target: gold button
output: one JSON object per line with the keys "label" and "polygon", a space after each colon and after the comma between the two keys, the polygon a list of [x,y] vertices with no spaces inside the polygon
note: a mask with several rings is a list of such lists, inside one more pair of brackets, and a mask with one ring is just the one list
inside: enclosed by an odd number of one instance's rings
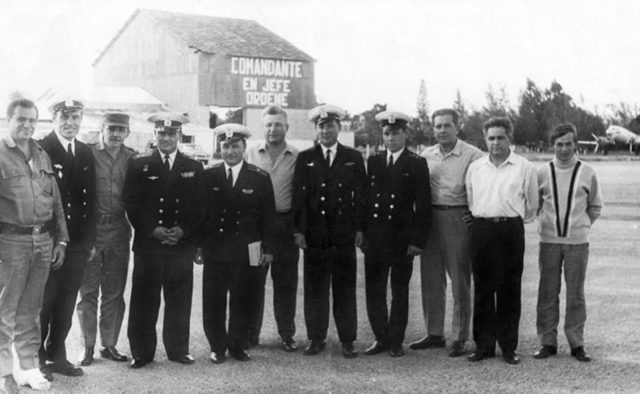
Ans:
{"label": "gold button", "polygon": [[159,219],[158,224],[163,224],[163,222],[164,221],[160,220]]}

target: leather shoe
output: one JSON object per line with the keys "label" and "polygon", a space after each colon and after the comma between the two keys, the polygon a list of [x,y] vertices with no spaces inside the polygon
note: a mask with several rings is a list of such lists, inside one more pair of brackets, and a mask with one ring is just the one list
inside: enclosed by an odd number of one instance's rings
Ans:
{"label": "leather shoe", "polygon": [[138,358],[134,357],[131,362],[130,367],[134,369],[138,369],[143,367],[148,364],[147,360],[146,360],[142,358]]}
{"label": "leather shoe", "polygon": [[404,356],[405,353],[403,348],[402,344],[392,344],[390,349],[389,354],[393,357],[399,357]]}
{"label": "leather shoe", "polygon": [[292,337],[284,337],[282,340],[282,349],[287,352],[294,352],[298,349],[297,345],[295,341]]}
{"label": "leather shoe", "polygon": [[342,343],[342,351],[343,357],[350,359],[355,358],[357,357],[357,353],[354,349],[353,344],[352,342],[344,342],[346,343]]}
{"label": "leather shoe", "polygon": [[590,362],[592,358],[588,355],[587,355],[584,349],[584,347],[580,346],[581,347],[576,347],[571,349],[571,356],[573,356],[577,360],[583,362]]}
{"label": "leather shoe", "polygon": [[226,361],[226,357],[224,352],[211,352],[210,357],[211,362],[215,364],[220,364]]}
{"label": "leather shoe", "polygon": [[389,346],[384,343],[385,342],[378,341],[374,341],[372,345],[366,349],[364,353],[367,355],[376,355],[386,351],[389,350]]}
{"label": "leather shoe", "polygon": [[557,354],[557,348],[556,346],[546,345],[542,345],[534,354],[534,358],[539,359],[545,359],[549,357]]}
{"label": "leather shoe", "polygon": [[127,356],[122,354],[114,347],[105,347],[99,351],[101,352],[100,353],[101,357],[107,359],[118,362],[124,362],[128,360]]}
{"label": "leather shoe", "polygon": [[457,357],[464,356],[466,353],[465,342],[463,341],[454,341],[449,349],[448,353],[449,357]]}
{"label": "leather shoe", "polygon": [[71,363],[67,359],[62,361],[58,361],[48,365],[52,373],[56,373],[67,376],[75,377],[83,375],[83,370],[79,367]]}
{"label": "leather shoe", "polygon": [[53,375],[50,368],[45,364],[40,364],[39,368],[41,373],[47,381],[52,382],[54,379]]}
{"label": "leather shoe", "polygon": [[193,357],[189,354],[185,354],[177,357],[169,357],[168,359],[171,361],[179,363],[185,365],[190,365],[195,363],[195,361]]}
{"label": "leather shoe", "polygon": [[259,345],[259,337],[250,337],[247,342],[246,349],[244,350],[247,350],[253,347],[255,347]]}
{"label": "leather shoe", "polygon": [[519,364],[520,360],[518,356],[514,353],[516,352],[509,352],[507,353],[503,353],[503,357],[504,361],[511,365],[515,365]]}
{"label": "leather shoe", "polygon": [[420,340],[409,345],[409,347],[414,350],[420,350],[430,348],[444,348],[446,344],[444,337],[442,336],[427,335],[427,336]]}
{"label": "leather shoe", "polygon": [[318,341],[312,340],[308,347],[304,350],[304,355],[314,355],[318,354],[324,350],[326,346],[326,341]]}
{"label": "leather shoe", "polygon": [[249,355],[246,351],[245,349],[235,349],[231,350],[230,348],[229,352],[232,357],[239,361],[250,361],[251,359]]}
{"label": "leather shoe", "polygon": [[91,365],[94,359],[93,355],[94,351],[94,347],[93,346],[92,346],[85,347],[83,357],[80,361],[80,366],[87,366]]}
{"label": "leather shoe", "polygon": [[485,359],[495,357],[495,350],[488,350],[478,349],[473,353],[471,354],[467,357],[468,361],[475,362],[481,361]]}

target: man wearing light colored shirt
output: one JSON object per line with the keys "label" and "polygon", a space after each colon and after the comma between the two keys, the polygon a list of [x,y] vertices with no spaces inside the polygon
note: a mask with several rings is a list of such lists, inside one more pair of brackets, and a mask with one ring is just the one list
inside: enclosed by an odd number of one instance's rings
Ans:
{"label": "man wearing light colored shirt", "polygon": [[475,288],[473,330],[476,350],[468,359],[475,362],[494,356],[496,340],[502,350],[503,360],[513,365],[520,363],[515,351],[518,343],[518,331],[521,307],[521,283],[525,242],[523,221],[529,221],[534,217],[538,206],[538,186],[536,170],[531,163],[511,151],[510,146],[513,139],[513,128],[508,118],[494,117],[485,122],[482,128],[490,155],[472,163],[467,172],[466,185],[469,208],[474,218],[471,239],[471,256]]}
{"label": "man wearing light colored shirt", "polygon": [[[293,218],[291,214],[293,177],[298,150],[287,143],[285,138],[289,128],[287,113],[281,108],[274,106],[269,106],[263,112],[262,118],[264,128],[265,142],[248,149],[246,153],[247,162],[256,166],[269,173],[273,186],[277,216],[272,228],[274,232],[274,260],[271,266],[271,273],[273,284],[273,298],[274,314],[284,350],[290,352],[297,350],[297,346],[293,337],[295,333],[295,323],[296,299],[298,279],[298,270],[299,250],[293,241]],[[251,314],[249,324],[249,339],[250,345],[257,345],[262,324],[264,304],[264,286],[268,267],[251,267],[263,271],[261,288],[256,290],[261,294],[258,305],[258,309]]]}
{"label": "man wearing light colored shirt", "polygon": [[422,303],[427,336],[409,346],[413,349],[439,348],[445,346],[444,330],[447,272],[450,278],[453,296],[452,332],[453,342],[449,350],[449,356],[456,357],[465,355],[465,343],[468,339],[471,314],[470,284],[471,280],[471,263],[469,254],[470,226],[471,217],[467,204],[467,195],[465,185],[465,178],[469,164],[484,155],[479,149],[457,138],[458,132],[458,113],[452,109],[445,108],[435,111],[431,116],[437,144],[426,149],[422,156],[426,158],[430,169],[432,216],[431,227],[425,249],[421,256],[421,269]]}

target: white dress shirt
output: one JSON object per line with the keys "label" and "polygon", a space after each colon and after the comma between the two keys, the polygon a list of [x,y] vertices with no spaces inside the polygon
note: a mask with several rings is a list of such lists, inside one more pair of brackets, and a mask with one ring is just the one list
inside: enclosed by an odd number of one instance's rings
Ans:
{"label": "white dress shirt", "polygon": [[337,151],[337,141],[333,146],[329,147],[325,147],[324,145],[321,145],[322,150],[323,158],[325,158],[327,153],[327,150],[330,150],[330,160],[329,165],[331,166],[335,158]]}
{"label": "white dress shirt", "polygon": [[243,164],[243,160],[241,162],[233,166],[229,166],[226,162],[224,163],[225,169],[225,178],[228,174],[229,169],[233,170],[232,171],[233,182],[233,186],[235,186],[235,184],[238,178],[240,170],[241,170]]}

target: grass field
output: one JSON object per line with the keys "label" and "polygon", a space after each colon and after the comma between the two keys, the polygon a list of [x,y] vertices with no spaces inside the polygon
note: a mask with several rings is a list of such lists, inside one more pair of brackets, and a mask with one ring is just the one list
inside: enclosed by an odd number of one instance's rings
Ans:
{"label": "grass field", "polygon": [[[593,162],[604,190],[605,211],[592,230],[590,259],[587,273],[586,290],[588,318],[586,328],[586,348],[594,360],[586,365],[570,358],[563,332],[559,336],[559,355],[546,360],[536,360],[532,356],[538,345],[535,327],[535,308],[537,293],[538,270],[537,266],[538,240],[535,223],[527,225],[525,265],[523,277],[519,352],[522,362],[516,366],[508,366],[500,357],[473,364],[462,358],[449,358],[444,350],[408,351],[405,357],[395,359],[386,355],[366,356],[361,352],[374,340],[366,315],[364,295],[364,272],[361,255],[358,264],[358,340],[355,347],[362,353],[354,360],[342,359],[334,325],[330,325],[327,350],[321,356],[305,357],[300,352],[288,354],[281,351],[272,312],[270,280],[267,285],[267,300],[261,345],[251,351],[252,361],[245,363],[230,360],[219,366],[208,361],[209,351],[202,328],[201,307],[201,267],[195,267],[193,306],[191,318],[191,351],[196,360],[196,365],[183,366],[168,361],[160,343],[156,353],[156,362],[140,370],[131,370],[126,363],[116,363],[98,358],[92,366],[85,368],[85,377],[69,378],[56,375],[51,392],[62,393],[341,393],[506,392],[619,392],[640,393],[640,339],[637,334],[640,323],[640,229],[640,162]],[[425,335],[420,300],[419,264],[415,263],[411,286],[410,313],[406,344]],[[75,361],[82,351],[78,325],[75,321],[67,343],[69,356]],[[302,289],[299,285],[296,340],[303,346],[306,339],[302,310]],[[129,353],[125,320],[118,349]],[[450,333],[451,295],[448,296],[446,335]],[[565,316],[561,313],[560,332]],[[158,326],[159,338],[161,326],[161,319]]]}

